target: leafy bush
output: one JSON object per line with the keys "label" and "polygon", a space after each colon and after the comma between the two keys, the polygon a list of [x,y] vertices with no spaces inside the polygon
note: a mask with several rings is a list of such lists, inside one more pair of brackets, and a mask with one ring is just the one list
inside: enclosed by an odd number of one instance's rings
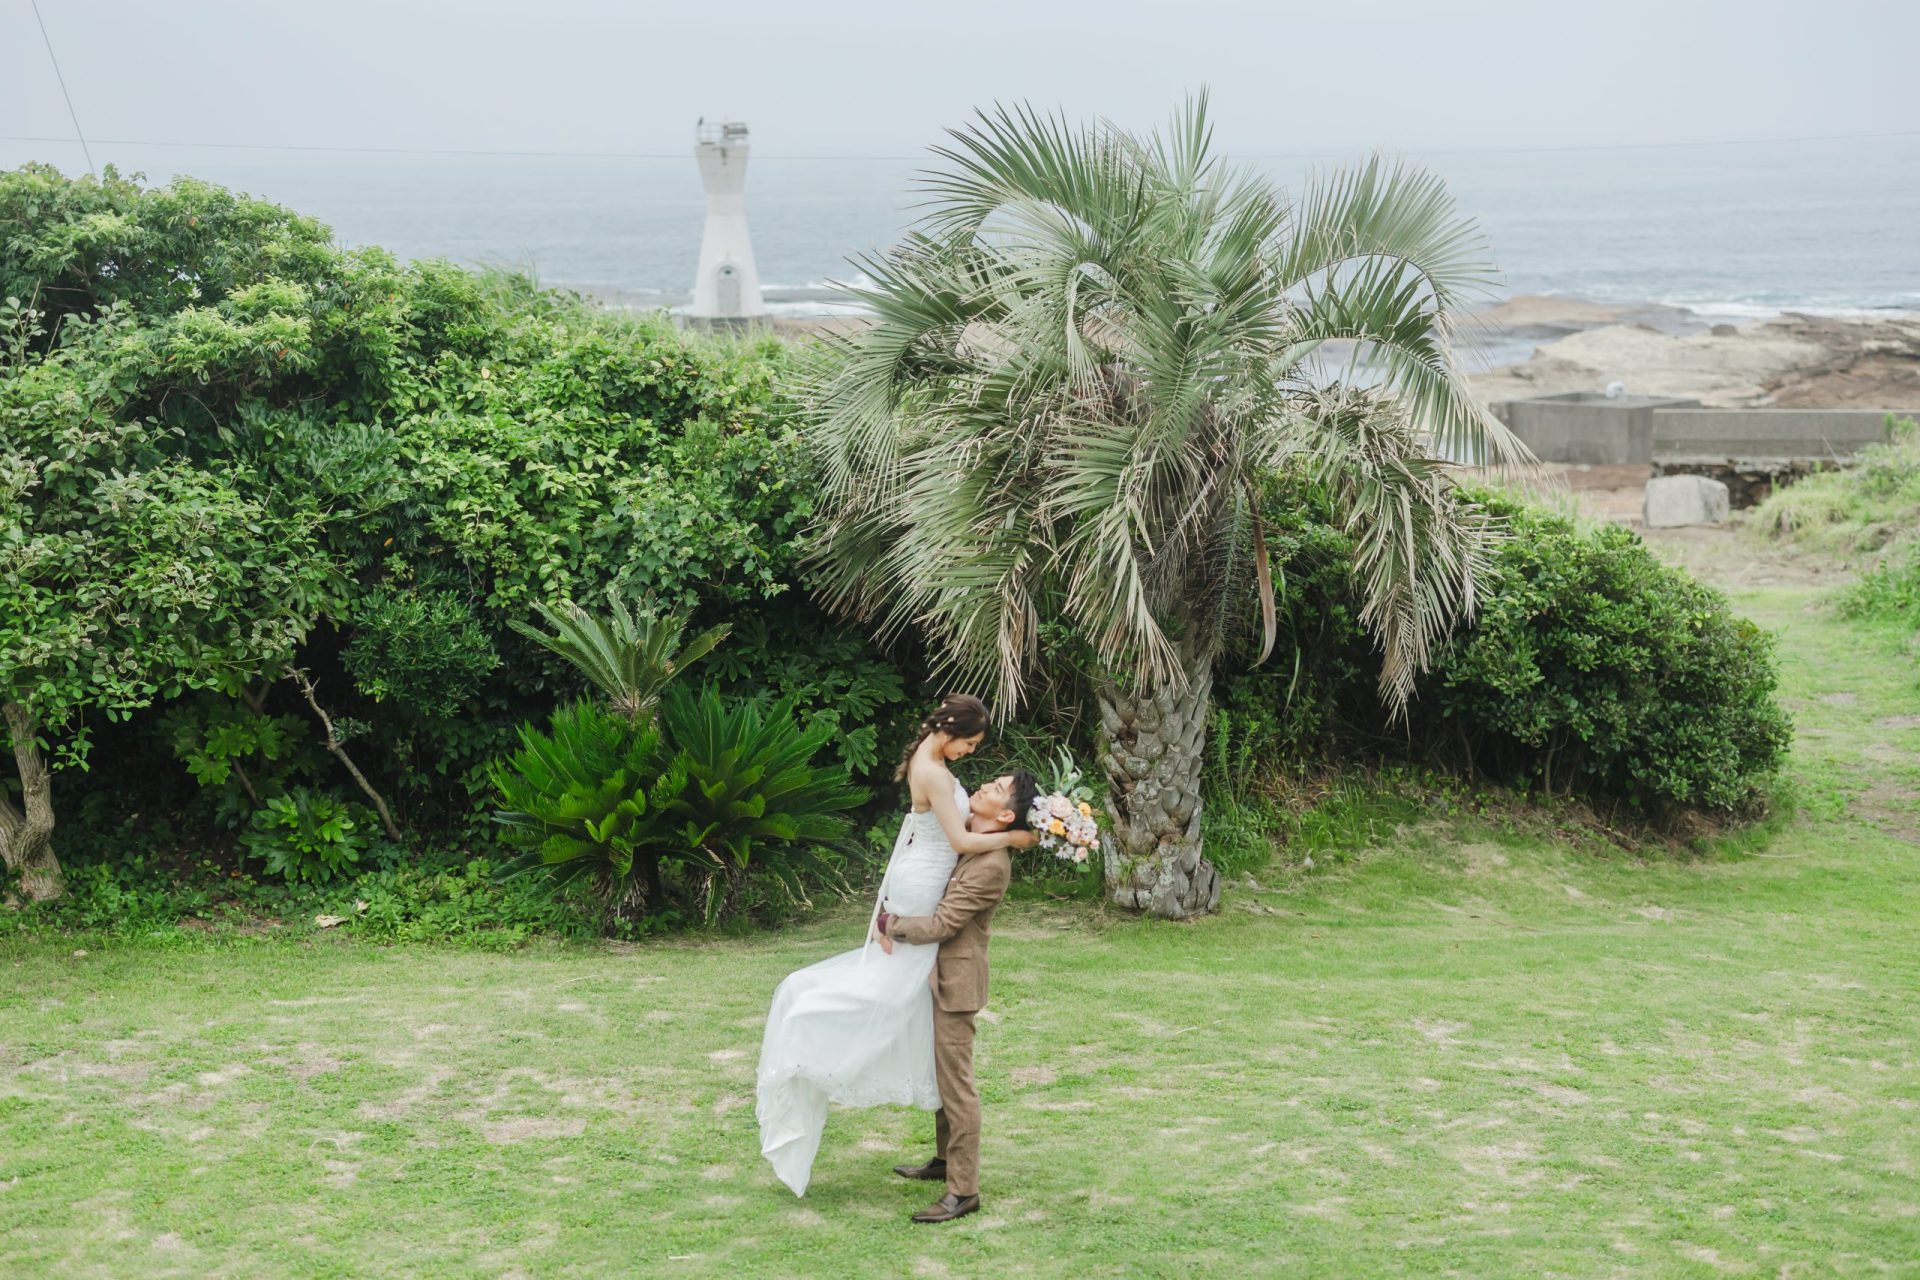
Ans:
{"label": "leafy bush", "polygon": [[787,890],[794,902],[805,900],[804,872],[818,866],[811,859],[816,850],[846,846],[854,826],[844,815],[864,803],[868,793],[850,785],[845,766],[816,767],[812,762],[832,735],[831,723],[802,727],[789,700],[764,711],[752,700],[728,705],[712,687],[697,695],[678,688],[669,690],[662,701],[662,724],[676,754],[654,789],[663,825],[671,831],[676,856],[705,878],[704,913],[711,924],[753,869]]}
{"label": "leafy bush", "polygon": [[283,794],[292,776],[317,772],[320,750],[307,735],[307,721],[293,715],[271,715],[253,708],[243,700],[211,693],[175,701],[160,719],[160,726],[174,755],[211,798],[216,822],[225,829],[245,826],[265,799]]}
{"label": "leafy bush", "polygon": [[1202,834],[1207,856],[1221,876],[1229,879],[1263,869],[1275,854],[1276,839],[1283,827],[1284,813],[1267,789],[1274,770],[1278,747],[1273,722],[1257,715],[1217,706],[1209,728],[1203,783]]}
{"label": "leafy bush", "polygon": [[1282,770],[1337,756],[1411,755],[1506,782],[1583,795],[1605,807],[1659,822],[1683,807],[1730,811],[1749,806],[1784,754],[1790,726],[1775,702],[1769,638],[1730,612],[1724,597],[1657,560],[1630,530],[1609,525],[1583,530],[1567,519],[1488,493],[1480,497],[1491,513],[1509,522],[1513,536],[1500,549],[1479,615],[1443,646],[1420,681],[1403,724],[1382,720],[1370,695],[1378,665],[1355,621],[1355,593],[1342,581],[1344,554],[1314,487],[1296,477],[1280,477],[1262,508],[1272,523],[1283,641],[1268,668],[1223,675],[1218,701],[1225,713],[1207,775],[1208,796],[1224,810],[1215,821],[1230,863],[1247,841],[1239,832],[1249,800],[1233,780],[1259,759],[1262,768]]}
{"label": "leafy bush", "polygon": [[330,794],[298,786],[286,794],[269,798],[255,814],[242,842],[252,856],[264,859],[266,873],[317,884],[353,873],[368,845],[364,822],[355,819],[354,807]]}
{"label": "leafy bush", "polygon": [[873,783],[888,782],[901,745],[913,734],[920,714],[915,707],[932,699],[917,666],[886,654],[859,633],[825,623],[820,612],[805,601],[774,601],[755,612],[741,615],[728,642],[708,664],[728,696],[756,699],[763,707],[789,701],[806,722],[827,727],[829,745],[852,776]]}
{"label": "leafy bush", "polygon": [[451,718],[473,699],[500,661],[494,642],[465,601],[446,590],[404,591],[386,583],[367,592],[353,607],[353,636],[341,653],[341,663],[360,692],[377,703],[394,703],[425,719]]}
{"label": "leafy bush", "polygon": [[487,950],[507,950],[523,945],[535,935],[590,936],[590,919],[573,904],[532,880],[501,883],[496,865],[487,858],[471,858],[448,867],[405,865],[360,876],[340,896],[350,904],[339,909],[349,932],[372,941],[397,943],[457,942]]}
{"label": "leafy bush", "polygon": [[1562,791],[1578,790],[1656,819],[1684,806],[1733,812],[1750,804],[1782,758],[1790,740],[1790,723],[1775,701],[1770,636],[1731,613],[1723,596],[1659,561],[1630,530],[1607,524],[1584,533],[1562,517],[1507,504],[1514,536],[1498,557],[1490,595],[1472,626],[1448,645],[1423,687],[1418,716],[1430,742],[1457,741],[1472,768]]}
{"label": "leafy bush", "polygon": [[[481,277],[440,262],[403,265],[376,248],[341,250],[318,221],[187,178],[154,190],[114,173],[71,181],[45,165],[1,173],[0,312],[0,526],[0,545],[14,545],[0,596],[0,684],[12,670],[37,693],[31,712],[61,760],[77,761],[102,733],[120,758],[147,758],[173,734],[145,709],[202,686],[315,735],[304,701],[277,677],[292,665],[311,670],[337,722],[358,725],[353,758],[415,832],[460,829],[489,798],[488,770],[522,722],[578,688],[576,676],[509,628],[535,600],[646,599],[710,615],[753,609],[793,591],[813,498],[804,454],[774,392],[789,355],[775,340],[717,341],[678,331],[666,316],[621,316],[501,273]],[[198,777],[219,791],[222,820],[248,818],[275,788],[215,776],[204,752]],[[301,782],[352,795],[343,767],[323,757]],[[78,776],[57,788],[62,806],[84,801],[92,783]],[[143,803],[186,803],[145,777]],[[243,752],[219,756],[253,776]]]}

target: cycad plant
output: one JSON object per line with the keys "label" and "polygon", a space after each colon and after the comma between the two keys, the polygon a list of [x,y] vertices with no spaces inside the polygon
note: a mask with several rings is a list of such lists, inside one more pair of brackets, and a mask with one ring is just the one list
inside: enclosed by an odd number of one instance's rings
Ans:
{"label": "cycad plant", "polygon": [[668,899],[662,864],[673,848],[648,787],[677,790],[671,772],[661,776],[665,756],[658,731],[652,725],[636,725],[595,704],[584,701],[556,710],[545,733],[531,725],[520,728],[521,748],[493,766],[492,777],[502,808],[496,815],[509,841],[524,851],[502,869],[502,879],[542,869],[561,884],[587,877],[609,916],[642,903],[652,912],[661,911]]}
{"label": "cycad plant", "polygon": [[[704,914],[711,923],[740,884],[759,852],[763,869],[795,897],[805,897],[795,865],[812,851],[846,845],[853,829],[846,814],[866,801],[867,792],[851,784],[844,764],[816,767],[812,762],[826,745],[833,727],[825,721],[803,729],[790,699],[764,712],[753,700],[728,702],[710,687],[697,695],[682,689],[668,689],[661,708],[661,726],[675,751],[668,775],[656,789],[662,823],[671,825],[678,854],[704,875]],[[772,850],[789,856],[765,857]]]}
{"label": "cycad plant", "polygon": [[605,695],[610,709],[628,722],[639,723],[652,719],[662,690],[680,673],[713,650],[730,631],[729,624],[717,625],[682,643],[687,618],[678,614],[656,615],[647,611],[635,613],[623,600],[609,594],[609,615],[599,617],[572,603],[557,607],[542,603],[535,608],[553,630],[551,635],[516,619],[510,624],[514,629],[577,667]]}
{"label": "cycad plant", "polygon": [[503,809],[495,816],[522,853],[501,871],[504,878],[542,869],[563,883],[587,877],[609,916],[663,913],[680,905],[701,912],[710,925],[735,900],[750,871],[764,872],[789,900],[805,900],[803,870],[819,868],[821,852],[845,845],[852,832],[846,814],[866,801],[866,792],[850,785],[845,765],[814,766],[831,726],[802,727],[789,701],[764,712],[752,701],[729,702],[710,688],[698,694],[669,688],[656,721],[635,724],[594,703],[578,703],[555,712],[547,731],[523,726],[520,749],[494,766],[493,781]]}
{"label": "cycad plant", "polygon": [[1382,696],[1399,708],[1441,636],[1473,608],[1494,527],[1453,489],[1442,458],[1521,464],[1526,451],[1474,401],[1449,352],[1461,305],[1491,284],[1480,238],[1432,175],[1374,162],[1312,181],[1297,200],[1212,156],[1204,98],[1191,103],[1168,131],[1139,139],[1107,124],[1079,128],[1020,109],[986,114],[938,152],[945,166],[925,179],[929,216],[888,256],[860,264],[873,283],[857,292],[876,322],[825,343],[803,391],[822,478],[824,516],[815,548],[828,602],[887,633],[918,632],[959,678],[993,693],[1003,714],[1018,705],[1048,625],[1084,638],[1100,707],[1100,759],[1112,788],[1106,881],[1116,903],[1174,917],[1214,909],[1219,879],[1201,854],[1199,781],[1214,662],[1250,583],[1264,607],[1264,658],[1276,639],[1271,583],[1253,500],[1259,481],[1283,465],[1301,466],[1328,487],[1352,536],[1366,622],[1383,650]]}

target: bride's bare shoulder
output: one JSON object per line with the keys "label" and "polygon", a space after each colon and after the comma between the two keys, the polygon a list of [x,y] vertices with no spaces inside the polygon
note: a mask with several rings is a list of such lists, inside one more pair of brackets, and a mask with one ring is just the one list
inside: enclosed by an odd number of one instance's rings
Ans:
{"label": "bride's bare shoulder", "polygon": [[924,811],[932,805],[931,797],[938,793],[941,787],[952,788],[952,775],[942,762],[931,758],[923,752],[915,755],[909,767],[908,778],[913,806],[916,811]]}

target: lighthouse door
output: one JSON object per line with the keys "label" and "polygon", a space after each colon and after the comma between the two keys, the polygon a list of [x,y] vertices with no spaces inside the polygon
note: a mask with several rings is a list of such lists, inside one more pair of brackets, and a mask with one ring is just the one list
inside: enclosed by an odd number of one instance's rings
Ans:
{"label": "lighthouse door", "polygon": [[738,316],[742,312],[740,279],[736,265],[724,262],[717,270],[716,287],[716,312],[722,316]]}

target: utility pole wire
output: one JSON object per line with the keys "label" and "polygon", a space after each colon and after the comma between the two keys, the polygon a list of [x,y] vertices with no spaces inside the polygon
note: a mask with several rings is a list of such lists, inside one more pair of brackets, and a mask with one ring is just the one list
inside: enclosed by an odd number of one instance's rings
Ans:
{"label": "utility pole wire", "polygon": [[73,124],[74,129],[82,147],[90,173],[97,178],[98,173],[93,161],[87,140],[79,122],[56,55],[36,0],[31,0],[33,11],[40,29]]}

